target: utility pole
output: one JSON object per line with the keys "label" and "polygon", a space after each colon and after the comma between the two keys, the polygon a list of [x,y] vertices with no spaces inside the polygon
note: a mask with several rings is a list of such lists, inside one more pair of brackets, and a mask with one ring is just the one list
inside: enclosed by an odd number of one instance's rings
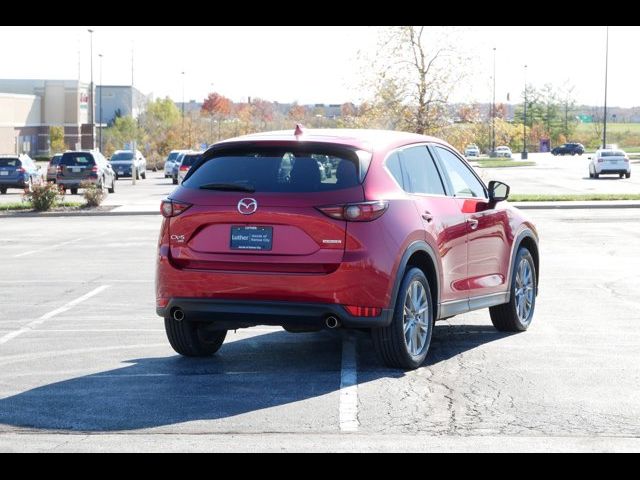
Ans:
{"label": "utility pole", "polygon": [[523,132],[523,150],[521,154],[521,159],[524,160],[528,159],[527,144],[526,122],[527,112],[527,84],[526,79],[527,65],[524,65],[524,109]]}
{"label": "utility pole", "polygon": [[[137,156],[136,135],[137,133],[134,129],[134,133],[132,141],[132,166],[131,170],[132,176],[132,185],[136,185],[136,181],[137,169],[136,164]],[[132,45],[131,58],[131,113],[133,118],[134,98],[134,50]],[[137,120],[135,124],[137,130]]]}
{"label": "utility pole", "polygon": [[90,34],[90,104],[89,123],[91,127],[91,149],[95,149],[95,111],[94,100],[93,67],[93,58],[92,41],[94,29],[87,29]]}
{"label": "utility pole", "polygon": [[495,157],[495,147],[496,149],[495,140],[495,105],[496,83],[496,49],[494,46],[493,51],[493,95],[491,112],[492,122],[492,145],[490,157]]}
{"label": "utility pole", "polygon": [[99,137],[99,151],[102,152],[102,106],[103,84],[102,78],[103,66],[103,54],[101,53],[99,54],[100,64],[100,75],[99,80],[100,84],[99,107],[99,131],[98,129]]}
{"label": "utility pole", "polygon": [[607,25],[606,32],[606,42],[605,65],[605,86],[604,109],[604,118],[603,139],[603,143],[602,148],[606,148],[607,142],[606,144],[607,126],[607,91],[608,69],[608,38],[609,28]]}

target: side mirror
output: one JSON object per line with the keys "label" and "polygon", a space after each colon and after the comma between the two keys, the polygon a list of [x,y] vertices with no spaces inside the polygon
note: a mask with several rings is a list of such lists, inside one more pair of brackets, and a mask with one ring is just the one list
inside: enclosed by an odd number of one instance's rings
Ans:
{"label": "side mirror", "polygon": [[495,203],[506,200],[509,196],[510,188],[507,184],[499,181],[490,181],[488,186],[489,194],[489,199],[490,203]]}

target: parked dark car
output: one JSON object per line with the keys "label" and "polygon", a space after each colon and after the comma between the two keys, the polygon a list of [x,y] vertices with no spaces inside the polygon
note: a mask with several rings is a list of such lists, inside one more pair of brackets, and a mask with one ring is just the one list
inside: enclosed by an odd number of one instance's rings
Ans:
{"label": "parked dark car", "polygon": [[566,143],[552,149],[551,152],[553,156],[562,155],[582,155],[585,150],[583,145],[579,143]]}
{"label": "parked dark car", "polygon": [[30,190],[33,184],[36,184],[42,181],[41,172],[32,159],[26,154],[18,155],[4,155],[0,156],[0,194],[6,194],[9,187],[17,189]]}
{"label": "parked dark car", "polygon": [[[209,148],[187,172],[180,186],[160,205],[163,217],[156,266],[156,311],[164,320],[168,340],[176,352],[188,356],[211,356],[221,347],[228,330],[264,324],[279,325],[292,332],[340,328],[370,329],[374,347],[387,365],[407,369],[419,368],[427,356],[435,319],[443,320],[473,310],[488,308],[491,321],[499,331],[519,332],[528,329],[533,317],[538,286],[538,238],[535,226],[519,211],[507,202],[510,187],[495,180],[486,185],[460,153],[440,139],[415,134],[374,130],[302,130],[249,135],[220,142]],[[335,177],[322,179],[316,156],[329,155],[336,163]]]}
{"label": "parked dark car", "polygon": [[56,177],[56,182],[62,191],[69,189],[72,194],[77,194],[82,183],[91,183],[95,184],[100,188],[108,188],[108,193],[114,193],[116,176],[111,166],[104,156],[98,151],[73,151],[64,153],[60,161],[60,168]]}

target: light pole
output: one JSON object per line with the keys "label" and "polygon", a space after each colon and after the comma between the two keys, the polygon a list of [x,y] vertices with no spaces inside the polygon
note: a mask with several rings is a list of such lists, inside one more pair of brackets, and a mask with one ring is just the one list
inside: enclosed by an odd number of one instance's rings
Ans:
{"label": "light pole", "polygon": [[496,49],[494,46],[493,51],[493,94],[491,110],[492,124],[492,145],[490,157],[494,157],[495,155],[495,105],[496,81]]}
{"label": "light pole", "polygon": [[606,144],[607,121],[607,91],[608,69],[608,38],[609,28],[607,25],[606,34],[606,42],[605,65],[605,86],[604,109],[604,118],[603,137],[603,141],[602,148],[606,148],[607,142]]}
{"label": "light pole", "polygon": [[99,149],[102,153],[102,106],[103,84],[102,78],[103,66],[103,54],[99,53],[100,65],[100,75],[99,80],[100,84],[99,107]]}
{"label": "light pole", "polygon": [[87,29],[90,34],[90,108],[89,123],[91,127],[91,149],[95,149],[95,121],[94,116],[95,112],[94,110],[93,73],[93,64],[92,41],[94,29]]}
{"label": "light pole", "polygon": [[527,65],[524,65],[524,109],[523,132],[523,150],[521,154],[521,159],[524,160],[528,159],[526,129],[527,105],[527,84],[526,79]]}
{"label": "light pole", "polygon": [[183,71],[181,72],[182,78],[182,129],[183,145],[184,143],[184,130],[185,110],[185,72]]}

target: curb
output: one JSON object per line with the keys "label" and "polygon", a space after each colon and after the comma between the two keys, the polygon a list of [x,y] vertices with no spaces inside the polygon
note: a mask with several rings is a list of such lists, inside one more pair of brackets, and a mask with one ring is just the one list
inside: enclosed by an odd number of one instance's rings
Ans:
{"label": "curb", "polygon": [[533,204],[528,204],[528,202],[514,203],[510,204],[521,210],[550,210],[555,209],[559,210],[564,209],[568,210],[581,209],[625,209],[640,208],[640,203],[618,204],[613,204],[604,202],[592,204],[577,203],[573,204],[560,204],[553,202],[545,202],[549,204],[543,204],[531,202]]}
{"label": "curb", "polygon": [[84,213],[78,212],[63,212],[41,213],[32,212],[26,213],[4,213],[0,214],[0,218],[4,217],[15,218],[20,218],[25,217],[32,218],[36,217],[40,218],[61,217],[81,217],[114,216],[151,216],[160,215],[160,212],[150,211],[117,212],[109,211],[104,212],[88,212]]}

